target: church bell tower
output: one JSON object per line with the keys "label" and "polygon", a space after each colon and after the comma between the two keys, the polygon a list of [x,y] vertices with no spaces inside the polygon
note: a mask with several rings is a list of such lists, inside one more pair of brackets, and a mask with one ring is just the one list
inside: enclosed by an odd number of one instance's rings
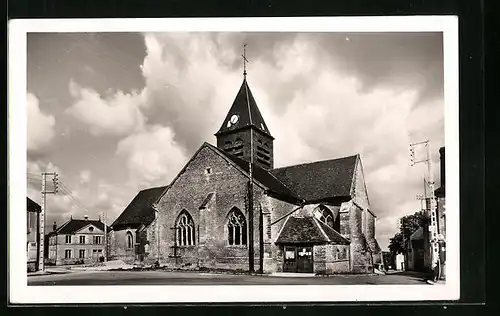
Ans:
{"label": "church bell tower", "polygon": [[274,137],[272,137],[260,112],[246,80],[246,72],[245,70],[243,82],[229,111],[219,130],[215,135],[217,138],[217,146],[227,152],[248,162],[253,161],[255,165],[268,170],[273,168],[273,145]]}

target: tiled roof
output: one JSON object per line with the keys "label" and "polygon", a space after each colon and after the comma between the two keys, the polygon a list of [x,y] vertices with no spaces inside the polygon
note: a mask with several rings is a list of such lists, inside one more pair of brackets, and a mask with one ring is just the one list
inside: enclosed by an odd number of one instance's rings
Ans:
{"label": "tiled roof", "polygon": [[357,155],[346,157],[297,165],[274,169],[269,171],[298,196],[309,202],[314,202],[337,197],[346,197],[350,195],[351,186],[357,161]]}
{"label": "tiled roof", "polygon": [[[91,224],[103,231],[104,231],[104,223],[103,223],[99,220],[72,219],[64,225],[62,226],[58,229],[56,231],[57,234],[72,234],[83,228],[88,225]],[[108,225],[107,229],[108,231],[112,229]]]}
{"label": "tiled roof", "polygon": [[[273,175],[264,169],[254,164],[253,165],[253,176],[255,180],[259,182],[265,186],[273,193],[279,196],[294,202],[299,202],[300,198],[285,185],[280,181]],[[206,143],[209,146],[226,157],[242,169],[247,173],[249,172],[249,164],[248,162],[228,153],[221,149],[210,144]]]}
{"label": "tiled roof", "polygon": [[328,242],[328,240],[319,228],[312,217],[305,217],[301,218],[297,217],[289,217],[275,243],[324,243]]}
{"label": "tiled roof", "polygon": [[275,243],[331,243],[348,245],[349,241],[342,236],[332,228],[319,221],[313,217],[296,217],[290,216],[285,223],[283,228]]}
{"label": "tiled roof", "polygon": [[349,241],[340,235],[339,233],[329,226],[325,224],[320,221],[317,221],[322,229],[328,237],[329,241],[336,244],[345,244],[345,245],[349,244]]}
{"label": "tiled roof", "polygon": [[419,240],[424,239],[424,232],[423,227],[420,227],[410,236],[410,240]]}
{"label": "tiled roof", "polygon": [[[238,129],[251,126],[256,128],[267,135],[271,136],[266,124],[258,108],[255,100],[248,86],[246,79],[244,79],[236,97],[222,125],[216,135],[218,135]],[[237,122],[232,125],[227,125],[233,115],[237,115],[239,117]]]}
{"label": "tiled roof", "polygon": [[27,198],[27,212],[33,212],[40,213],[41,211],[41,206],[37,203],[32,200],[28,197]]}
{"label": "tiled roof", "polygon": [[155,212],[152,207],[152,206],[168,186],[163,186],[143,190],[138,193],[126,208],[114,222],[112,226],[114,230],[117,230],[128,227],[132,228],[136,228],[143,224],[148,225],[155,219]]}

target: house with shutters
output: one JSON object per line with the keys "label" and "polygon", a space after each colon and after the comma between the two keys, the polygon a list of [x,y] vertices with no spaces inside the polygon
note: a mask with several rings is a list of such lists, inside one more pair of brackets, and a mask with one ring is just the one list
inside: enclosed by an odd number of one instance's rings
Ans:
{"label": "house with shutters", "polygon": [[325,274],[346,273],[370,273],[375,266],[382,264],[381,250],[375,237],[376,214],[370,206],[360,154],[279,168],[274,167],[274,139],[260,112],[245,76],[233,103],[216,134],[217,146],[204,142],[167,186],[140,191],[113,224],[111,256],[129,262],[155,263],[172,267],[244,270],[266,273],[289,272]]}
{"label": "house with shutters", "polygon": [[103,223],[100,218],[97,220],[89,220],[86,215],[84,219],[74,219],[72,218],[58,227],[56,223],[53,224],[53,231],[47,234],[47,263],[55,265],[84,264],[95,263],[103,260],[106,255],[106,251],[110,251],[106,247],[107,239],[105,233],[109,234],[111,228]]}

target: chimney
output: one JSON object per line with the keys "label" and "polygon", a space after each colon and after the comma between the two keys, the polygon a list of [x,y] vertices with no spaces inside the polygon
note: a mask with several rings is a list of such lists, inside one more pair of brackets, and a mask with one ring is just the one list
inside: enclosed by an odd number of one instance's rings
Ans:
{"label": "chimney", "polygon": [[441,187],[445,188],[445,147],[441,147],[439,150],[440,156],[440,181]]}
{"label": "chimney", "polygon": [[88,215],[85,215],[84,218],[86,220],[88,220]]}
{"label": "chimney", "polygon": [[57,230],[57,225],[55,220],[52,227],[54,232],[55,231]]}

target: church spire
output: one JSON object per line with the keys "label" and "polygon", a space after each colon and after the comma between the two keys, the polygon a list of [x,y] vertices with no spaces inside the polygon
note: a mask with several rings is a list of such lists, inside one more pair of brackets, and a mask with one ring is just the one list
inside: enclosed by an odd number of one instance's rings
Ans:
{"label": "church spire", "polygon": [[253,128],[267,135],[272,137],[262,116],[247,82],[246,78],[244,78],[243,82],[226,117],[219,130],[215,135],[219,135],[244,128]]}
{"label": "church spire", "polygon": [[218,147],[250,163],[254,163],[266,169],[273,169],[273,144],[274,138],[270,133],[257,105],[252,93],[248,85],[246,77],[247,73],[246,68],[248,61],[246,57],[246,45],[245,43],[243,55],[243,81],[234,101],[221,126],[216,134]]}

